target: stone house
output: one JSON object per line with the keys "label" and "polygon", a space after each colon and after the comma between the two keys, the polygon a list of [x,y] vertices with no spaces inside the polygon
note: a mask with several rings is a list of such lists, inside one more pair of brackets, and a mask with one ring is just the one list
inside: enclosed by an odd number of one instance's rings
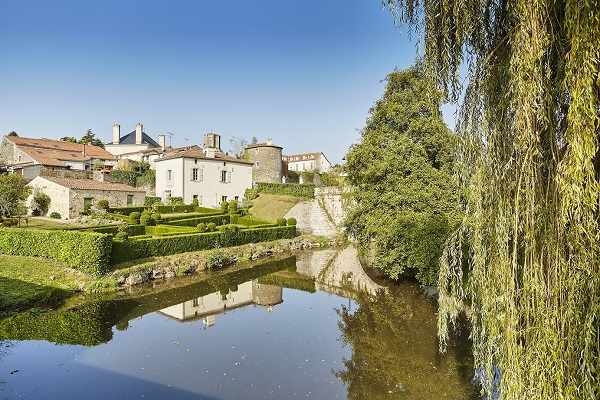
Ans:
{"label": "stone house", "polygon": [[[218,207],[223,200],[242,200],[246,189],[251,188],[253,184],[252,176],[253,163],[245,160],[229,156],[216,147],[209,147],[203,148],[197,145],[170,150],[155,162],[156,178],[156,195],[160,197],[164,203],[168,203],[171,197],[182,197],[185,204],[189,204],[196,198],[199,204],[208,207]],[[212,140],[213,146],[219,145],[220,140]]]}
{"label": "stone house", "polygon": [[108,200],[110,207],[125,206],[140,206],[144,204],[145,192],[143,189],[136,188],[120,183],[102,182],[91,179],[79,179],[39,176],[27,184],[32,188],[32,193],[27,202],[28,206],[30,204],[34,194],[39,191],[44,193],[49,196],[51,200],[48,215],[54,212],[60,213],[62,219],[71,219],[79,217],[83,211],[94,205],[100,200]]}
{"label": "stone house", "polygon": [[323,152],[314,152],[312,153],[306,153],[283,156],[283,160],[287,167],[287,171],[302,172],[313,172],[322,173],[327,172],[331,169],[332,165]]}
{"label": "stone house", "polygon": [[91,171],[95,165],[111,169],[116,161],[114,156],[105,150],[97,146],[86,144],[81,144],[43,138],[39,139],[21,137],[14,135],[6,135],[0,144],[0,158],[12,171],[21,175],[27,179],[32,179],[46,171]]}

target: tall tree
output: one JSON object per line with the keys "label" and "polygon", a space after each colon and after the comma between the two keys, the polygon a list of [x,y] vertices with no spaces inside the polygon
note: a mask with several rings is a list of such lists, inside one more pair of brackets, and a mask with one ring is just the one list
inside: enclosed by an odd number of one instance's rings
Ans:
{"label": "tall tree", "polygon": [[59,139],[60,141],[74,143],[78,143],[77,139],[74,137],[70,136],[66,136]]}
{"label": "tall tree", "polygon": [[20,175],[14,174],[9,174],[7,175],[0,175],[0,218],[6,218],[24,214],[25,210],[25,201],[31,192],[30,188],[26,186],[26,181]]}
{"label": "tall tree", "polygon": [[[501,372],[500,390],[503,399],[575,399],[588,400],[600,398],[600,182],[600,5],[598,1],[556,0],[450,0],[446,1],[384,0],[399,22],[411,22],[418,32],[424,32],[425,60],[429,72],[448,95],[456,99],[461,92],[460,71],[467,71],[465,94],[458,123],[460,137],[461,182],[468,194],[463,201],[465,220],[444,257],[440,277],[440,333],[443,346],[451,322],[464,302],[470,303],[475,366],[491,377],[495,368]],[[462,257],[462,245],[466,240],[470,245],[469,258]],[[493,389],[489,378],[483,390],[490,396]]]}
{"label": "tall tree", "polygon": [[360,143],[352,147],[346,157],[348,181],[353,188],[351,207],[346,223],[349,233],[359,240],[363,246],[372,248],[374,265],[384,270],[387,275],[395,279],[406,273],[413,275],[423,284],[431,285],[436,283],[441,252],[452,227],[457,225],[457,192],[451,176],[455,138],[443,122],[440,111],[441,93],[424,77],[421,65],[395,72],[388,75],[385,93],[372,109]]}
{"label": "tall tree", "polygon": [[86,132],[79,141],[80,144],[89,144],[104,148],[104,145],[101,140],[97,138],[90,128]]}

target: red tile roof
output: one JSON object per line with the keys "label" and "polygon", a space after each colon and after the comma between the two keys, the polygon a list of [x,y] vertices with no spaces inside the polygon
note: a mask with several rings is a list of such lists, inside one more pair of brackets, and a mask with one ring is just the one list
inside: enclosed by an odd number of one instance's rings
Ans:
{"label": "red tile roof", "polygon": [[86,144],[86,145],[49,139],[40,139],[26,138],[15,136],[8,136],[5,138],[18,146],[18,148],[40,164],[52,166],[65,166],[65,161],[84,161],[92,159],[113,160],[114,156],[107,151],[97,146]]}
{"label": "red tile roof", "polygon": [[193,146],[174,149],[168,152],[162,157],[155,161],[159,161],[180,158],[188,158],[210,160],[233,162],[242,164],[253,165],[253,162],[241,159],[236,158],[222,153],[218,153],[213,157],[207,157],[204,152],[204,150],[199,146],[195,145]]}

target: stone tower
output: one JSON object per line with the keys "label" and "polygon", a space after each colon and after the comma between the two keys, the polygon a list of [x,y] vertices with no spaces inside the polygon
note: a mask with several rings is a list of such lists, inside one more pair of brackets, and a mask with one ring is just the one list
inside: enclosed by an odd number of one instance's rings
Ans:
{"label": "stone tower", "polygon": [[254,182],[281,183],[283,174],[282,147],[273,144],[270,139],[263,143],[249,144],[245,149],[245,159],[254,163],[253,170],[253,178]]}
{"label": "stone tower", "polygon": [[283,294],[282,287],[273,285],[265,284],[261,284],[256,281],[253,281],[253,302],[258,305],[265,306],[273,306],[279,304],[283,302]]}

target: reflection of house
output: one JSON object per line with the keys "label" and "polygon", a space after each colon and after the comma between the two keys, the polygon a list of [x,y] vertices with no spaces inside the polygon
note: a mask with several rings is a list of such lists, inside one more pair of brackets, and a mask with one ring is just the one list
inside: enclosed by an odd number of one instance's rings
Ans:
{"label": "reflection of house", "polygon": [[283,156],[284,163],[286,163],[288,171],[303,172],[317,172],[321,173],[330,171],[332,165],[322,152],[317,152],[313,153],[307,153]]}
{"label": "reflection of house", "polygon": [[165,153],[155,161],[156,177],[156,195],[161,197],[163,202],[168,202],[169,197],[181,197],[187,205],[197,198],[199,204],[210,207],[217,207],[224,200],[242,199],[247,188],[252,188],[252,163],[244,160],[229,156],[221,151],[219,135],[209,133],[205,141],[210,147],[191,146],[172,150]]}
{"label": "reflection of house", "polygon": [[282,288],[278,286],[261,284],[256,281],[247,281],[237,286],[236,290],[230,290],[226,295],[221,292],[216,292],[175,305],[160,310],[160,312],[171,317],[182,321],[193,319],[203,318],[208,326],[214,325],[215,319],[215,315],[220,314],[226,311],[242,307],[253,304],[270,307],[282,303]]}
{"label": "reflection of house", "polygon": [[157,142],[144,131],[143,124],[137,123],[135,130],[121,137],[120,126],[116,121],[113,125],[113,142],[105,145],[106,150],[120,159],[125,159],[135,161],[144,161],[149,163],[153,167],[155,162],[166,149],[166,139],[165,135],[159,135],[159,142]]}
{"label": "reflection of house", "polygon": [[47,170],[55,171],[60,170],[90,171],[93,166],[107,166],[111,167],[114,163],[114,156],[102,148],[92,145],[67,142],[49,139],[37,139],[6,135],[0,146],[0,157],[12,170],[28,179],[32,179]]}
{"label": "reflection of house", "polygon": [[48,214],[55,212],[59,213],[63,219],[74,218],[78,217],[82,211],[88,209],[98,201],[105,199],[109,201],[110,206],[124,206],[143,205],[145,194],[144,190],[119,183],[101,182],[90,179],[76,179],[38,176],[27,185],[32,188],[32,192],[29,202],[36,191],[40,191],[49,196],[51,200]]}

